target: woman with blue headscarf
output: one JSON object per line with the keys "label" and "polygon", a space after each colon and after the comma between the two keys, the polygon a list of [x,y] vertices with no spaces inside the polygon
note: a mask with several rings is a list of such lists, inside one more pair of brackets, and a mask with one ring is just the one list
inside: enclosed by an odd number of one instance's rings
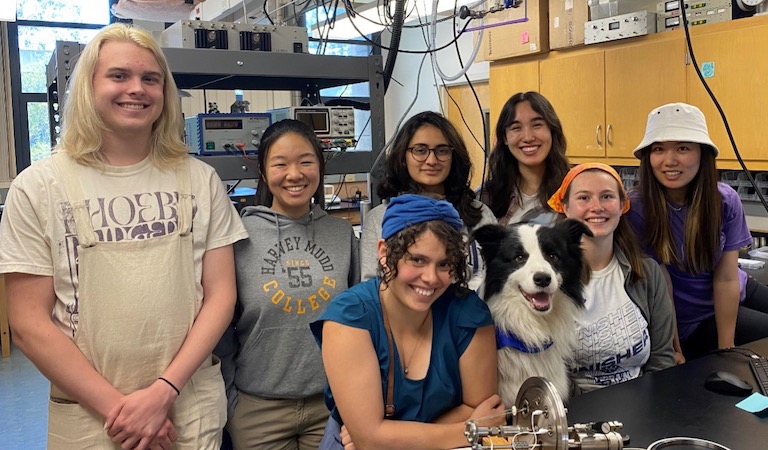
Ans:
{"label": "woman with blue headscarf", "polygon": [[333,411],[320,449],[358,448],[393,449],[411,448],[428,449],[454,448],[465,444],[464,423],[467,419],[495,416],[487,425],[502,423],[504,407],[496,394],[497,376],[495,341],[492,318],[486,305],[466,287],[465,245],[461,233],[463,223],[451,203],[419,195],[408,194],[392,198],[382,219],[382,238],[378,243],[379,275],[338,295],[311,328],[322,350],[329,387],[326,392],[326,405]]}

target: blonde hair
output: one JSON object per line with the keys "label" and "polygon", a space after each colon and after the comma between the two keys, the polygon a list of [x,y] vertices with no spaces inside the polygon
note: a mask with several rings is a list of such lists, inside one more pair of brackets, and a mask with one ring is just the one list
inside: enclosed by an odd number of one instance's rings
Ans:
{"label": "blonde hair", "polygon": [[62,114],[62,139],[55,149],[67,153],[79,163],[99,168],[104,164],[99,151],[102,145],[102,132],[108,129],[102,119],[96,111],[93,86],[93,76],[97,66],[101,47],[107,42],[123,42],[132,43],[150,51],[154,56],[163,73],[163,85],[164,104],[160,115],[153,125],[150,159],[154,165],[160,168],[169,168],[187,154],[187,148],[181,138],[183,134],[183,121],[177,88],[166,59],[159,45],[148,32],[118,22],[105,27],[95,36],[80,54],[68,86],[70,91],[65,103]]}

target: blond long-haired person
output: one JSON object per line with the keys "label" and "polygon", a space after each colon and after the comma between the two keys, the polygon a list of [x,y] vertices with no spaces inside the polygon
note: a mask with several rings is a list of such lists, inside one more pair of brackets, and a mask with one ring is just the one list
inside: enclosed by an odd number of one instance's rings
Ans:
{"label": "blond long-haired person", "polygon": [[177,90],[161,49],[148,33],[118,23],[104,28],[84,49],[75,67],[63,116],[63,135],[54,155],[21,172],[10,189],[0,230],[0,272],[5,273],[10,320],[16,345],[51,382],[48,447],[59,449],[110,448],[141,449],[218,449],[226,414],[226,401],[220,369],[210,353],[232,317],[235,291],[232,243],[248,236],[212,167],[189,158],[180,139],[182,124]]}

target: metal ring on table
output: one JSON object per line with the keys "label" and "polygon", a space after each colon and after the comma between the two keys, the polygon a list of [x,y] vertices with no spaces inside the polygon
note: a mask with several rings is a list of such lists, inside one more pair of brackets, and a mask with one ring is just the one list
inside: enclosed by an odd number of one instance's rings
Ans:
{"label": "metal ring on table", "polygon": [[650,445],[646,450],[660,450],[668,448],[674,448],[674,446],[683,445],[694,445],[702,449],[723,450],[730,450],[729,448],[717,443],[699,438],[681,437],[671,437],[662,439],[655,442]]}

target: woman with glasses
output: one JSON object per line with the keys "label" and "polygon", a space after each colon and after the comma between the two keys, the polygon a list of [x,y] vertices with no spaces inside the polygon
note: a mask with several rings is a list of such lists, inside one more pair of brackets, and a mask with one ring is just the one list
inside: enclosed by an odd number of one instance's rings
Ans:
{"label": "woman with glasses", "polygon": [[495,130],[496,142],[489,158],[489,176],[482,189],[481,200],[488,205],[500,224],[505,225],[527,220],[548,224],[556,219],[557,215],[547,205],[548,199],[559,187],[569,169],[569,164],[566,154],[566,141],[561,123],[550,102],[538,92],[521,92],[510,97],[502,109]]}
{"label": "woman with glasses", "polygon": [[[471,163],[468,151],[458,131],[445,117],[435,112],[424,111],[408,119],[397,133],[391,150],[386,159],[377,192],[384,203],[374,208],[364,217],[361,241],[361,279],[365,280],[376,276],[379,263],[377,255],[377,243],[381,237],[382,219],[389,199],[404,193],[430,193],[442,196],[455,207],[465,225],[464,232],[471,231],[480,226],[497,221],[489,208],[481,203],[470,188]],[[479,272],[483,265],[476,248],[472,244],[467,260],[470,275]]]}

